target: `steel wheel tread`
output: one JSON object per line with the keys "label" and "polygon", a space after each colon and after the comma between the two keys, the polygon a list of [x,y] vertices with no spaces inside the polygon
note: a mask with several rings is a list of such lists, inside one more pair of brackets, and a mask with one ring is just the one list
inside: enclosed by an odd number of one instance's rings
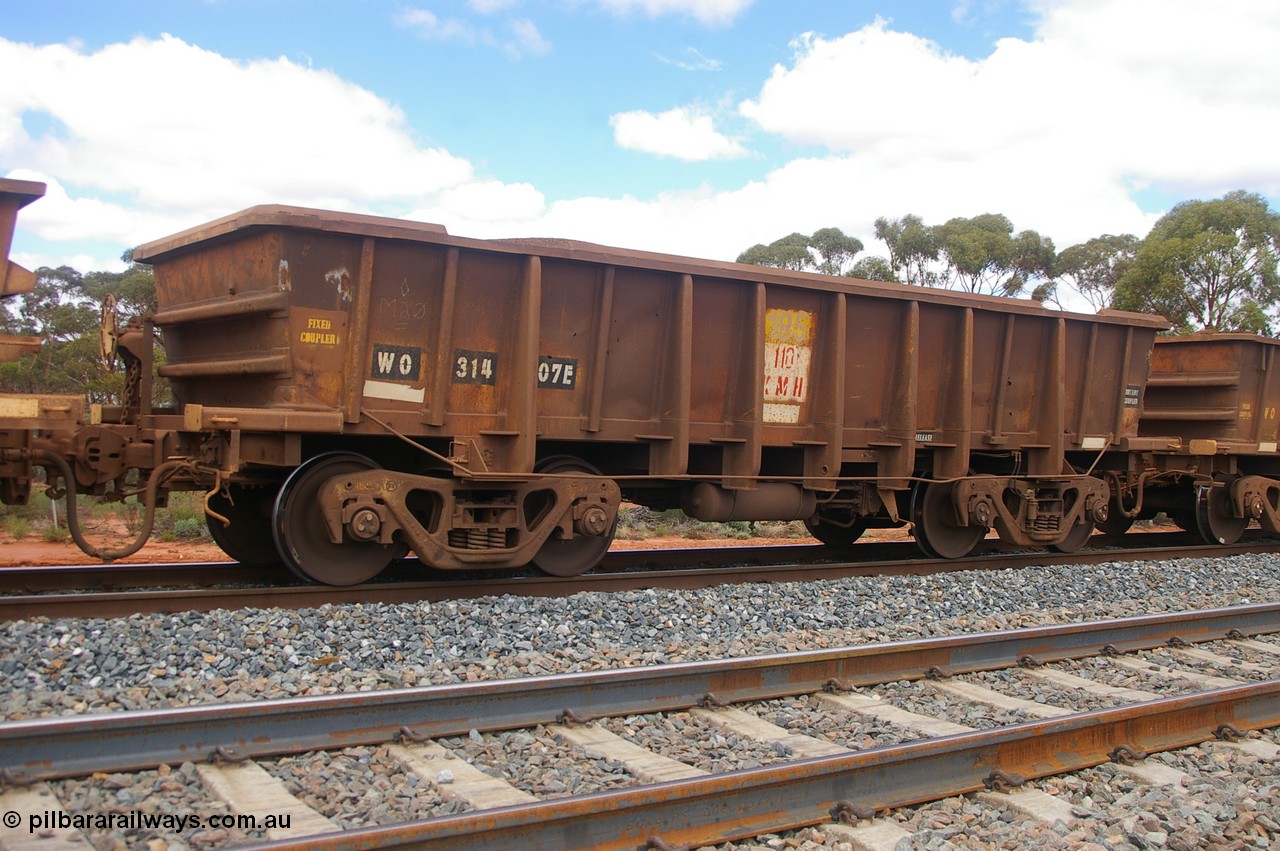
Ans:
{"label": "steel wheel tread", "polygon": [[229,557],[242,564],[259,566],[279,564],[281,560],[272,529],[272,509],[275,496],[274,490],[266,487],[230,486],[230,500],[223,490],[208,499],[209,508],[231,521],[229,526],[206,513],[206,521],[211,538]]}
{"label": "steel wheel tread", "polygon": [[854,519],[851,525],[847,526],[839,523],[831,522],[820,512],[803,521],[806,528],[810,534],[824,545],[835,548],[846,548],[851,546],[864,534],[868,527],[862,519]]}
{"label": "steel wheel tread", "polygon": [[[616,529],[616,522],[607,534],[599,536],[577,535],[567,540],[553,537],[544,542],[532,559],[532,565],[545,574],[558,577],[572,577],[582,575],[598,565],[611,546]],[[555,456],[541,461],[534,472],[545,474],[586,474],[600,476],[599,470],[586,462],[571,456]]]}
{"label": "steel wheel tread", "polygon": [[929,483],[921,482],[916,485],[912,492],[911,503],[911,516],[918,545],[925,553],[934,558],[953,559],[968,555],[986,535],[987,529],[981,526],[960,526],[956,521],[951,495],[955,486],[951,483]]}
{"label": "steel wheel tread", "polygon": [[1229,485],[1224,484],[1216,486],[1202,486],[1198,489],[1196,505],[1196,525],[1201,535],[1206,541],[1223,545],[1235,544],[1241,538],[1250,519],[1233,517],[1230,512]]}
{"label": "steel wheel tread", "polygon": [[370,580],[408,552],[406,545],[346,540],[337,545],[331,541],[322,515],[318,507],[318,497],[324,484],[334,476],[377,469],[378,465],[362,455],[337,452],[315,456],[293,471],[280,490],[273,509],[273,531],[276,545],[284,562],[294,573],[311,582],[339,586],[350,586]]}

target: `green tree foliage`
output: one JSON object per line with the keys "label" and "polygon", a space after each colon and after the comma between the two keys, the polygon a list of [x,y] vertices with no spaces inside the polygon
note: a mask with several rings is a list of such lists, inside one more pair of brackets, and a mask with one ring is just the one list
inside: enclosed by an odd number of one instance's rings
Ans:
{"label": "green tree foliage", "polygon": [[737,258],[737,262],[798,271],[810,271],[833,275],[844,274],[856,255],[863,250],[862,241],[847,235],[837,228],[823,228],[808,236],[795,232],[768,244],[758,244],[741,253]]}
{"label": "green tree foliage", "polygon": [[134,264],[121,273],[93,272],[84,275],[83,288],[84,295],[98,305],[102,304],[108,294],[114,295],[122,323],[131,318],[156,311],[157,299],[153,274],[150,267],[142,264]]}
{"label": "green tree foliage", "polygon": [[0,364],[0,388],[9,392],[89,393],[91,397],[102,394],[102,369],[97,353],[97,310],[83,298],[83,276],[68,266],[56,268],[42,267],[36,271],[36,286],[18,299],[18,311],[6,310],[4,317],[5,332],[40,337],[43,345],[38,353],[23,356],[18,362]]}
{"label": "green tree foliage", "polygon": [[878,256],[869,256],[856,261],[850,269],[848,276],[861,279],[897,283],[898,280],[890,261]]}
{"label": "green tree foliage", "polygon": [[33,291],[0,306],[0,332],[41,337],[43,345],[39,353],[25,356],[15,362],[0,364],[0,392],[86,394],[91,402],[118,404],[123,386],[123,375],[107,371],[100,355],[101,302],[109,292],[117,298],[121,326],[132,317],[155,309],[154,280],[148,267],[136,265],[121,273],[95,272],[84,275],[69,267],[36,269],[37,282]]}
{"label": "green tree foliage", "polygon": [[1029,229],[1015,234],[1012,222],[1001,214],[985,214],[970,218],[954,218],[941,225],[929,226],[918,215],[908,214],[896,219],[878,218],[875,222],[875,234],[889,249],[889,264],[896,279],[910,284],[962,289],[969,292],[1016,296],[1040,282],[1034,293],[1042,299],[1053,293],[1050,281],[1055,252],[1052,241]]}
{"label": "green tree foliage", "polygon": [[1270,209],[1263,196],[1238,190],[1212,201],[1189,201],[1178,205],[1158,221],[1141,244],[1131,265],[1118,281],[1113,305],[1118,308],[1162,313],[1181,331],[1244,331],[1270,333],[1268,312],[1280,304],[1280,216]]}
{"label": "green tree foliage", "polygon": [[838,228],[830,227],[818,230],[809,238],[808,247],[814,250],[818,255],[817,267],[820,272],[830,275],[841,275],[851,265],[855,256],[864,249],[862,241],[845,234]]}
{"label": "green tree foliage", "polygon": [[797,271],[805,270],[813,265],[813,258],[808,249],[808,237],[798,233],[793,233],[768,244],[757,244],[743,252],[737,258],[737,262]]}
{"label": "green tree foliage", "polygon": [[1014,235],[1013,223],[1001,214],[983,214],[972,218],[953,218],[936,229],[941,254],[947,265],[943,286],[955,286],[967,292],[1012,296],[1022,293],[1034,279],[1048,278],[1051,274],[1055,253],[1053,241],[1027,229]]}
{"label": "green tree foliage", "polygon": [[874,225],[876,237],[886,243],[890,254],[888,262],[893,275],[891,279],[909,284],[924,286],[937,284],[936,273],[930,268],[939,258],[940,247],[935,229],[926,225],[919,216],[909,214],[894,220],[883,217],[877,218]]}
{"label": "green tree foliage", "polygon": [[1127,234],[1117,236],[1107,234],[1067,248],[1058,254],[1054,267],[1055,278],[1067,281],[1097,312],[1110,307],[1119,280],[1133,263],[1139,244],[1137,237]]}

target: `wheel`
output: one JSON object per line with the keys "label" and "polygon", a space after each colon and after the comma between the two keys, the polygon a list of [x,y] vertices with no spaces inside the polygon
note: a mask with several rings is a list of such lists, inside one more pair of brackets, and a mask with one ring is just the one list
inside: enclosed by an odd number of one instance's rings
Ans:
{"label": "wheel", "polygon": [[1238,542],[1249,522],[1249,518],[1238,518],[1231,515],[1229,489],[1228,484],[1213,486],[1202,486],[1198,489],[1196,507],[1196,525],[1202,537],[1208,542],[1227,545]]}
{"label": "wheel", "polygon": [[208,500],[211,509],[229,520],[230,526],[209,515],[205,515],[211,538],[232,559],[246,565],[260,566],[279,564],[281,559],[272,530],[272,509],[275,493],[272,487],[232,486],[226,490],[221,490]]}
{"label": "wheel", "polygon": [[847,524],[836,519],[834,515],[819,512],[803,521],[811,535],[825,545],[835,548],[845,548],[850,546],[861,537],[868,527],[861,517],[850,517],[851,523]]}
{"label": "wheel", "polygon": [[1110,500],[1108,516],[1106,520],[1096,525],[1097,530],[1104,534],[1118,536],[1123,535],[1129,531],[1136,519],[1136,516],[1126,516],[1123,503],[1123,498],[1118,489],[1113,489]]}
{"label": "wheel", "polygon": [[1049,549],[1063,553],[1074,553],[1087,544],[1094,531],[1094,523],[1087,521],[1082,521],[1075,524],[1065,538],[1059,543],[1050,545]]}
{"label": "wheel", "polygon": [[316,583],[340,586],[355,585],[371,579],[407,553],[407,547],[401,543],[385,544],[347,539],[337,545],[331,541],[322,514],[318,509],[318,497],[324,483],[335,476],[379,468],[371,459],[348,453],[329,453],[314,457],[293,471],[282,487],[274,504],[272,529],[276,546],[285,564],[300,577]]}
{"label": "wheel", "polygon": [[1104,534],[1118,536],[1126,534],[1135,522],[1135,518],[1112,513],[1108,516],[1107,520],[1096,525],[1097,530]]}
{"label": "wheel", "polygon": [[[570,539],[564,539],[553,536],[542,545],[532,560],[533,567],[551,576],[570,577],[582,575],[598,565],[611,545],[616,528],[616,522],[605,535],[595,536],[579,534]],[[600,472],[590,464],[571,456],[557,456],[543,460],[537,466],[534,472],[546,474],[587,474],[599,476]]]}
{"label": "wheel", "polygon": [[911,516],[918,545],[924,552],[932,557],[949,559],[960,558],[970,553],[980,540],[984,538],[987,530],[981,526],[962,526],[957,523],[955,509],[951,499],[955,485],[950,483],[921,483],[916,485],[912,492],[911,503]]}

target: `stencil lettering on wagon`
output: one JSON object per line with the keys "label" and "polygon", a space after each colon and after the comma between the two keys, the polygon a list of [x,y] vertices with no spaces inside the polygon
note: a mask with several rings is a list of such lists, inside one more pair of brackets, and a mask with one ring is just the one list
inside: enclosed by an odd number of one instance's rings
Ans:
{"label": "stencil lettering on wagon", "polygon": [[802,408],[807,398],[813,342],[814,318],[813,311],[774,309],[765,313],[765,368],[763,392],[763,418],[766,423],[799,423]]}
{"label": "stencil lettering on wagon", "polygon": [[538,388],[543,389],[560,389],[571,390],[576,387],[577,367],[577,358],[563,358],[544,355],[540,357],[538,368]]}
{"label": "stencil lettering on wagon", "polygon": [[363,392],[366,397],[421,403],[425,400],[425,389],[408,386],[403,382],[418,382],[421,370],[421,349],[416,347],[395,346],[374,344],[370,378],[365,381]]}
{"label": "stencil lettering on wagon", "polygon": [[383,345],[374,345],[371,378],[402,381],[417,381],[420,372],[421,349],[417,347],[407,347]]}
{"label": "stencil lettering on wagon", "polygon": [[494,386],[496,382],[498,356],[496,352],[457,349],[454,353],[452,379],[454,384],[477,384]]}

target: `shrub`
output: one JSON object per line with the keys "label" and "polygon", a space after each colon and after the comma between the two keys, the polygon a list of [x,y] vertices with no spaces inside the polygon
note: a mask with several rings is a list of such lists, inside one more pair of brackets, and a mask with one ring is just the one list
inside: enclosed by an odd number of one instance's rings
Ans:
{"label": "shrub", "polygon": [[18,515],[12,515],[5,518],[4,525],[6,531],[10,536],[16,540],[20,540],[28,536],[31,531],[31,524],[25,517]]}
{"label": "shrub", "polygon": [[67,543],[70,539],[70,532],[66,529],[60,526],[51,526],[43,532],[42,538],[45,542],[54,543]]}

